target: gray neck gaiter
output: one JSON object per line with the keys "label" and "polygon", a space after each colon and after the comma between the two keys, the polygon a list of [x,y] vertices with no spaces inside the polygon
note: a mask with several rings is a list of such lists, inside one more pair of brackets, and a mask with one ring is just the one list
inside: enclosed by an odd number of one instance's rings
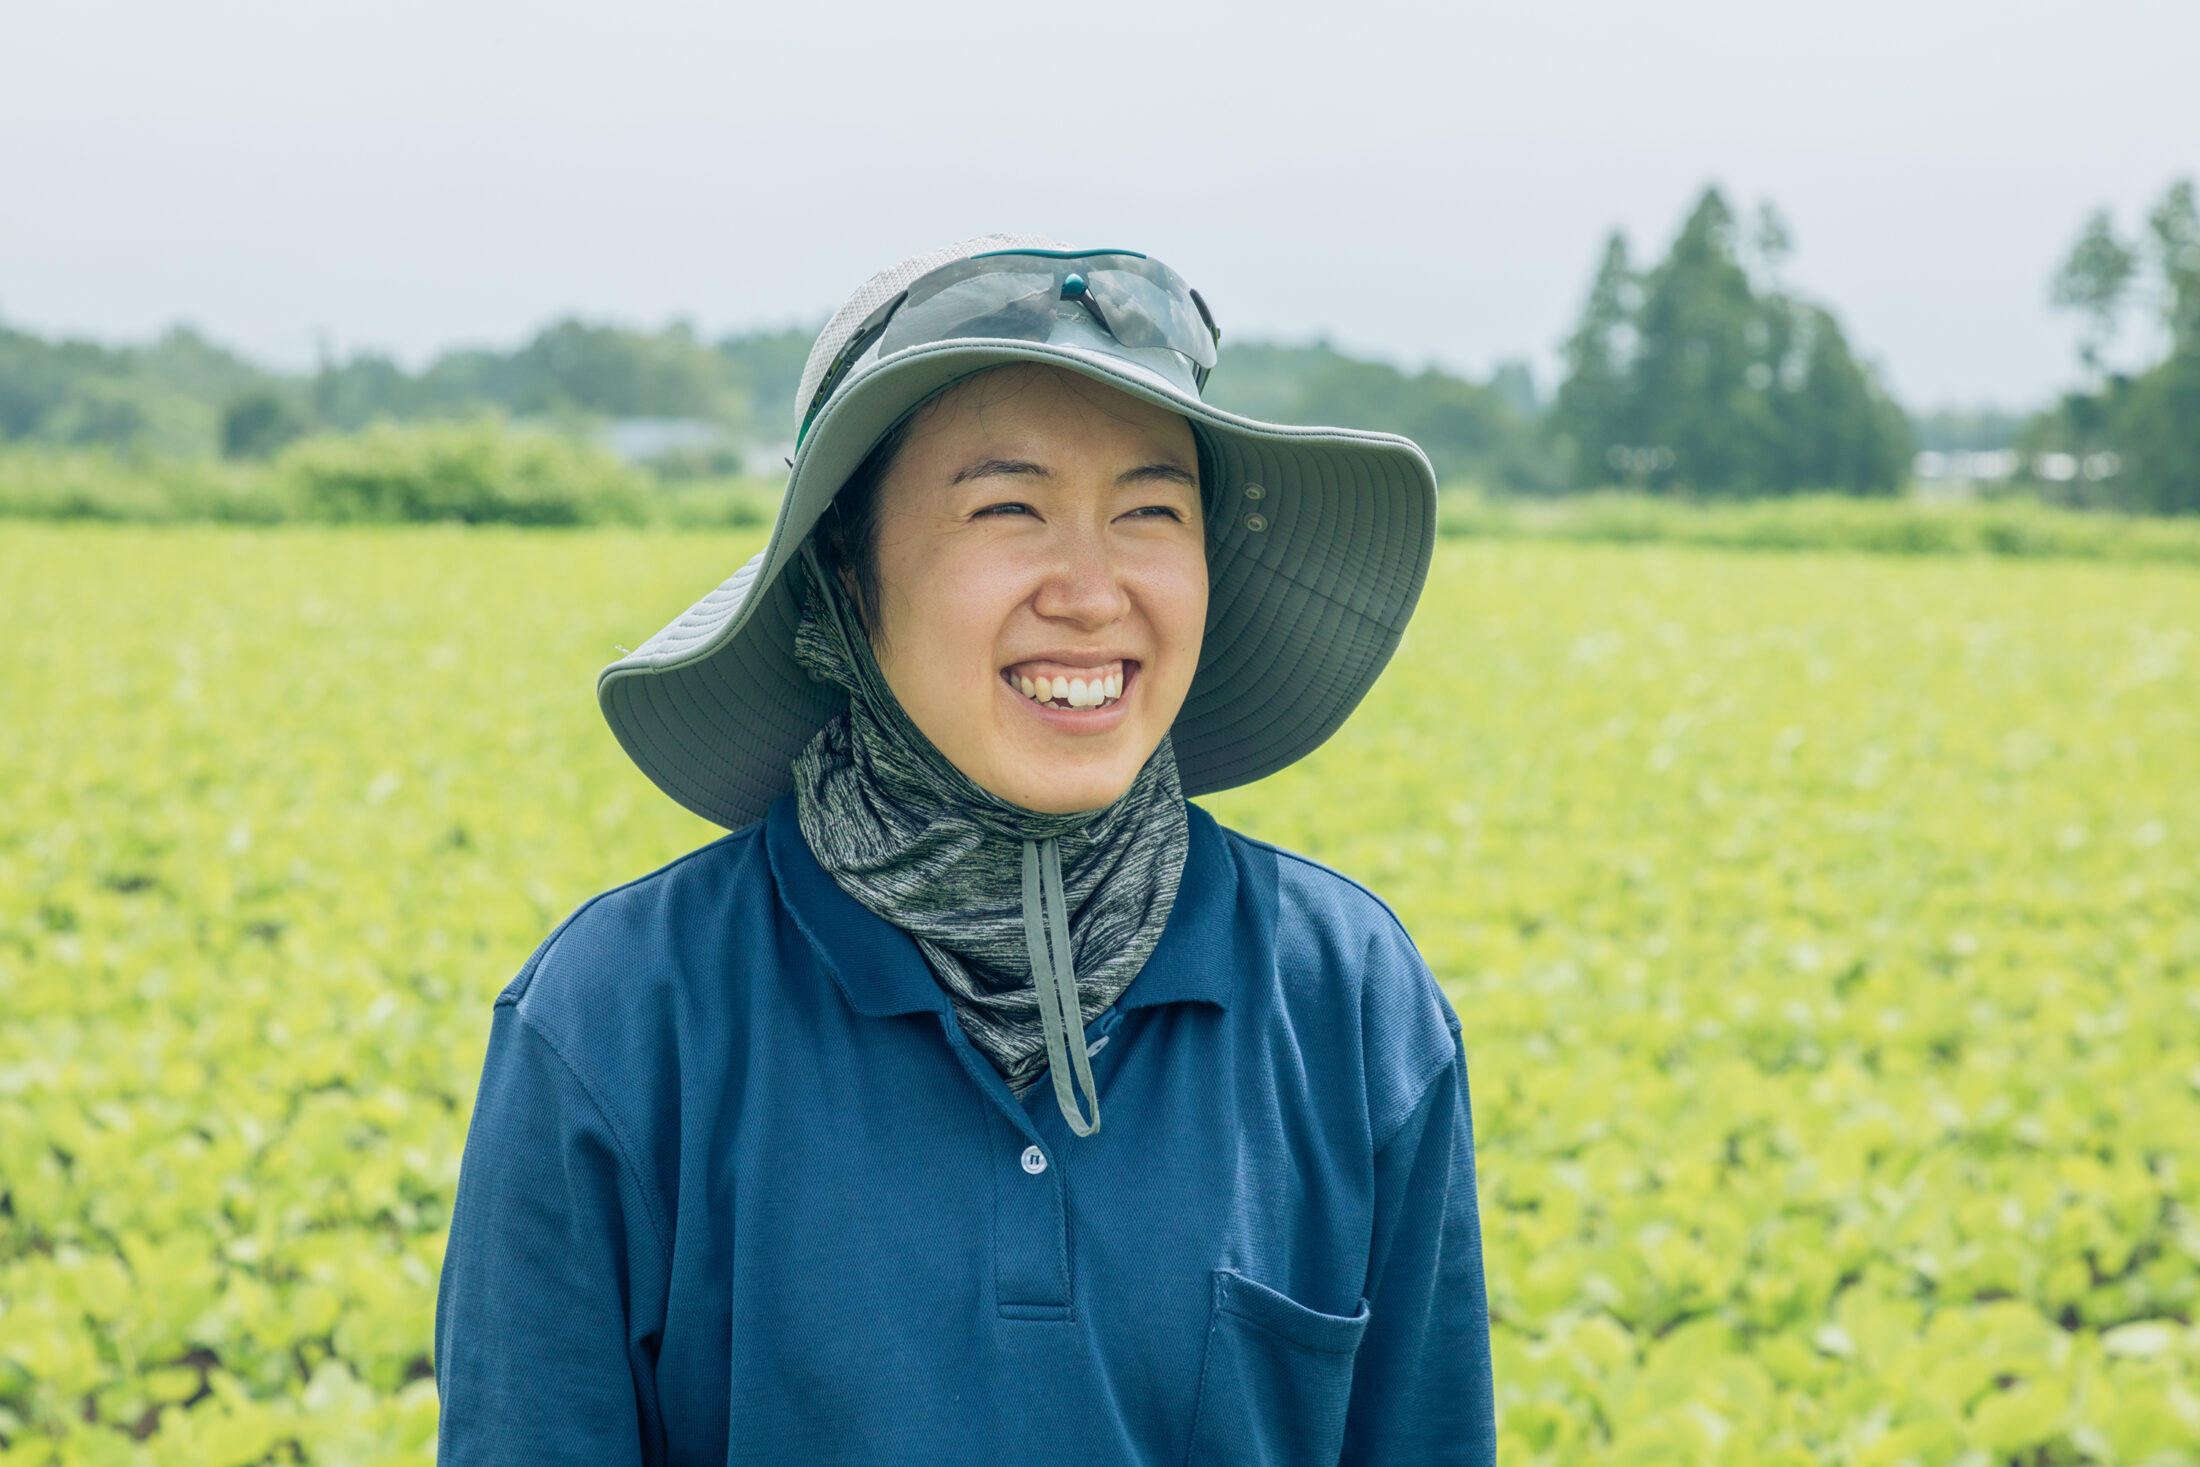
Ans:
{"label": "gray neck gaiter", "polygon": [[800,828],[818,863],[858,902],[912,935],[947,994],[964,1031],[1020,1098],[1050,1069],[1062,1114],[1078,1136],[1096,1132],[1100,1121],[1082,1029],[1119,998],[1153,952],[1172,909],[1189,844],[1188,820],[1171,743],[1165,736],[1121,798],[1095,811],[1051,815],[1027,810],[983,790],[946,759],[909,718],[887,685],[849,597],[805,545],[806,602],[795,640],[795,658],[814,677],[845,689],[850,706],[825,724],[792,763]]}

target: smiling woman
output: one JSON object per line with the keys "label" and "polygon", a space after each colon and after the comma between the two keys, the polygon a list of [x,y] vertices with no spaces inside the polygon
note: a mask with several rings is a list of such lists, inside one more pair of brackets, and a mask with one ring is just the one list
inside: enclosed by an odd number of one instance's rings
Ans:
{"label": "smiling woman", "polygon": [[1433,476],[1412,443],[1385,435],[1250,423],[1200,399],[1220,339],[1204,301],[1158,260],[998,235],[915,258],[874,277],[825,328],[805,373],[803,438],[770,545],[749,565],[599,680],[603,711],[633,759],[667,792],[735,833],[580,909],[549,937],[498,1001],[441,1283],[437,1360],[444,1462],[1489,1462],[1495,1450],[1487,1319],[1461,1027],[1384,904],[1340,874],[1222,828],[1184,796],[1252,781],[1320,745],[1380,674],[1417,599],[1433,542]]}

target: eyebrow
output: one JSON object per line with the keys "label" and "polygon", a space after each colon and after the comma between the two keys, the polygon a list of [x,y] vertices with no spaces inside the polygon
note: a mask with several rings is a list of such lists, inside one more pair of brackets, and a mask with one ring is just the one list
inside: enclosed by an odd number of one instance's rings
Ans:
{"label": "eyebrow", "polygon": [[950,481],[950,485],[958,485],[974,478],[1000,476],[1016,476],[1052,477],[1051,472],[1043,466],[1032,461],[989,458],[973,463],[958,471]]}
{"label": "eyebrow", "polygon": [[1197,480],[1195,475],[1180,465],[1172,462],[1154,462],[1129,470],[1118,476],[1117,483],[1124,484],[1158,481],[1174,481],[1196,488]]}
{"label": "eyebrow", "polygon": [[[1051,470],[1033,461],[990,458],[977,461],[958,471],[950,481],[951,487],[976,478],[1003,476],[1053,477]],[[1196,488],[1196,476],[1177,463],[1153,462],[1130,469],[1119,475],[1116,483],[1129,484],[1158,481],[1176,481]]]}

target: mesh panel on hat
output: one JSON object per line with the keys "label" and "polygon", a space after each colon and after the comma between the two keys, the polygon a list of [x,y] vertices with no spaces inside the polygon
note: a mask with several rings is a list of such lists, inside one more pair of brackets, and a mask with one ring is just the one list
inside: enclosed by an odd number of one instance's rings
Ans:
{"label": "mesh panel on hat", "polygon": [[819,335],[806,362],[795,404],[796,421],[801,422],[831,362],[856,329],[879,307],[924,274],[955,261],[998,250],[1017,249],[1067,249],[1071,247],[1039,234],[997,233],[968,239],[908,258],[877,273],[846,300]]}

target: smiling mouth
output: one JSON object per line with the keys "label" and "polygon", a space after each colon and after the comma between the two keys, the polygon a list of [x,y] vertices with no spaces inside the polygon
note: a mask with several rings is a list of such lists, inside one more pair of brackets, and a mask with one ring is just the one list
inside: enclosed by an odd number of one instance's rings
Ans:
{"label": "smiling mouth", "polygon": [[1060,710],[1096,710],[1114,706],[1123,697],[1127,680],[1136,664],[1118,660],[1095,667],[1066,671],[1056,664],[1051,670],[1024,664],[1002,669],[1002,679],[1016,692],[1040,706]]}

